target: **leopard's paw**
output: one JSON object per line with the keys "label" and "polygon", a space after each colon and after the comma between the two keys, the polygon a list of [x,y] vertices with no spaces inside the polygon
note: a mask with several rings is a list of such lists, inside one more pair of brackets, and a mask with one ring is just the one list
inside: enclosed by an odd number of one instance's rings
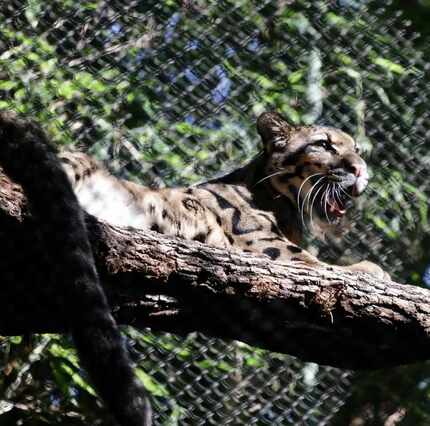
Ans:
{"label": "leopard's paw", "polygon": [[364,272],[373,275],[382,280],[392,281],[390,275],[385,271],[378,265],[372,262],[368,261],[362,261],[352,265],[348,266],[341,267],[344,269],[350,271]]}

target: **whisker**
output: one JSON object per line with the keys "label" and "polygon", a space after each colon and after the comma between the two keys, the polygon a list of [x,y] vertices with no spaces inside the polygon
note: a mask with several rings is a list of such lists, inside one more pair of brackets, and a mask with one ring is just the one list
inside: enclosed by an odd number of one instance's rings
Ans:
{"label": "whisker", "polygon": [[324,174],[322,173],[316,173],[314,174],[309,176],[304,180],[300,186],[297,194],[297,198],[296,203],[299,210],[300,202],[300,194],[303,187],[308,180],[315,176],[320,176]]}
{"label": "whisker", "polygon": [[337,183],[337,184],[339,188],[345,195],[351,199],[353,199],[353,197],[345,191],[341,184]]}
{"label": "whisker", "polygon": [[317,173],[307,177],[302,183],[299,188],[299,190],[297,196],[297,206],[299,214],[300,214],[301,222],[305,230],[307,229],[306,222],[305,224],[304,217],[304,212],[306,201],[308,197],[312,192],[313,188],[317,185],[315,183],[306,194],[301,204],[300,201],[300,194],[305,183],[314,176],[323,175],[322,180],[325,176],[321,173]]}
{"label": "whisker", "polygon": [[[335,193],[336,189],[335,183],[334,181],[331,187],[330,196],[332,201],[337,204],[336,195]],[[330,223],[334,223],[334,220],[330,222]]]}
{"label": "whisker", "polygon": [[326,182],[323,182],[323,184],[318,189],[315,194],[312,200],[310,208],[310,218],[311,228],[313,228],[313,210],[314,204],[319,192],[324,188],[324,184]]}
{"label": "whisker", "polygon": [[335,196],[335,186],[333,182],[330,189],[330,201],[333,202],[337,203]]}
{"label": "whisker", "polygon": [[[325,175],[321,177],[317,180],[317,181],[310,189],[307,193],[304,199],[303,199],[301,211],[301,219],[303,224],[305,223],[304,218],[304,214],[305,206],[307,203],[307,210],[309,214],[310,212],[310,211],[309,207],[312,194],[312,193],[317,187],[320,182],[325,179]],[[312,215],[311,217],[310,215],[311,219],[312,221]]]}
{"label": "whisker", "polygon": [[330,182],[328,182],[327,185],[327,187],[325,191],[324,206],[324,210],[327,221],[330,225],[331,222],[328,216],[327,207],[328,202],[327,201],[328,195],[328,191],[330,187]]}
{"label": "whisker", "polygon": [[322,177],[318,179],[318,180],[311,188],[308,192],[307,196],[304,198],[308,198],[307,202],[308,212],[309,210],[310,197],[311,193],[319,183],[322,180],[326,178],[326,176],[322,176]]}
{"label": "whisker", "polygon": [[310,190],[307,193],[304,199],[302,200],[301,205],[302,206],[299,206],[300,219],[304,229],[307,230],[307,226],[304,219],[304,212],[306,201],[307,198],[312,191],[313,187],[313,185]]}
{"label": "whisker", "polygon": [[339,198],[339,194],[340,194],[337,187],[337,183],[335,182],[333,182],[333,190],[332,192],[334,201],[336,201],[336,203],[341,203],[341,199]]}
{"label": "whisker", "polygon": [[282,170],[275,172],[264,177],[255,183],[254,186],[255,186],[270,178],[275,176],[290,173],[286,170]]}

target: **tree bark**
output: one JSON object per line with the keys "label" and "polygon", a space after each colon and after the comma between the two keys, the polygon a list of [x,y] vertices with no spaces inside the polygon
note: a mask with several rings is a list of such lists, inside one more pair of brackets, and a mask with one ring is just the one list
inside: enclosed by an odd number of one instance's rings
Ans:
{"label": "tree bark", "polygon": [[[90,237],[101,278],[118,322],[142,329],[146,327],[181,334],[197,331],[216,337],[239,340],[263,348],[297,356],[304,360],[351,369],[381,368],[430,358],[430,291],[422,288],[379,280],[369,275],[341,271],[335,267],[313,267],[296,262],[286,265],[263,257],[237,251],[229,251],[195,242],[186,241],[151,232],[116,227],[100,222],[88,215],[87,220]],[[39,332],[61,332],[67,330],[67,318],[62,318],[61,309],[43,289],[45,281],[51,279],[46,254],[38,242],[22,191],[0,172],[0,266],[1,286],[0,333],[6,335]],[[62,283],[56,283],[60,292]]]}

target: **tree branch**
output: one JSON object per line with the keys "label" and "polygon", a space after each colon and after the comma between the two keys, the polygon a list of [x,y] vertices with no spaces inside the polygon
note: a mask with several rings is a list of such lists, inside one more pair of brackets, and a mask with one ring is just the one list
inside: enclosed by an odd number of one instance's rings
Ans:
{"label": "tree branch", "polygon": [[[265,257],[239,252],[230,252],[196,242],[184,241],[159,234],[110,226],[88,215],[87,223],[100,275],[119,323],[182,334],[198,331],[217,337],[240,340],[255,346],[294,355],[306,360],[351,369],[378,368],[430,359],[430,291],[421,288],[381,281],[368,275],[344,272],[331,267],[312,267],[295,262],[287,265],[269,260]],[[46,280],[51,279],[45,253],[40,250],[22,192],[4,174],[0,174],[0,228],[1,246],[0,267],[1,285],[0,334],[18,334],[34,332],[60,332],[67,329],[67,319],[62,318],[61,311],[43,290]]]}

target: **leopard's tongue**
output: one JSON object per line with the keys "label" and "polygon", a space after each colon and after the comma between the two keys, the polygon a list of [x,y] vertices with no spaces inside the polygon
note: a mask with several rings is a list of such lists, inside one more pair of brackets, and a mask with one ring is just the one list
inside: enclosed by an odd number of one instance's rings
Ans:
{"label": "leopard's tongue", "polygon": [[331,200],[333,201],[328,202],[329,207],[329,211],[332,215],[333,214],[338,217],[345,215],[346,211],[346,210],[342,204],[342,206],[335,200]]}

